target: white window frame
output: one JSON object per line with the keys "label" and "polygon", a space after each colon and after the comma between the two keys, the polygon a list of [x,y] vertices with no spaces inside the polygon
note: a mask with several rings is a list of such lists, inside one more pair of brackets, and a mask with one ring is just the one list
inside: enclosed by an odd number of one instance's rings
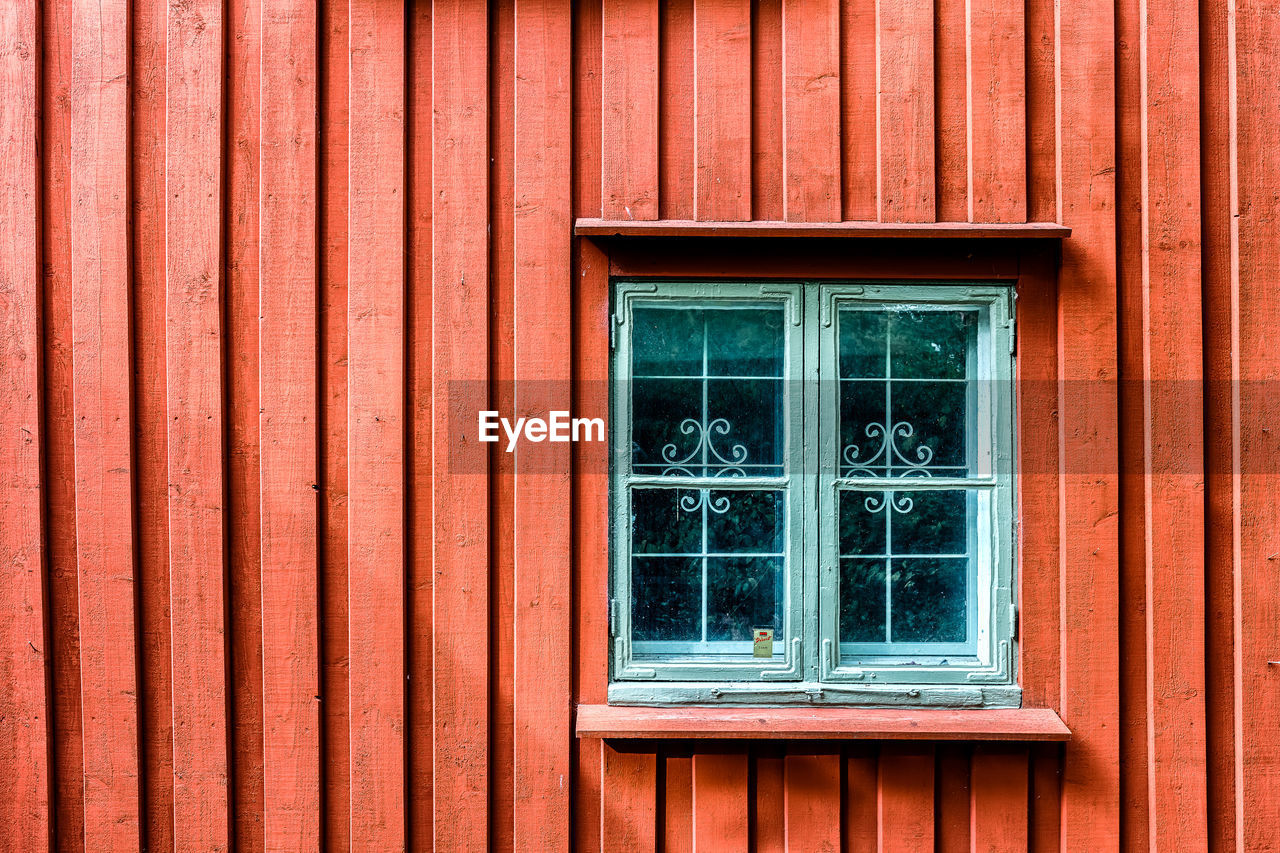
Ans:
{"label": "white window frame", "polygon": [[[619,280],[613,286],[611,383],[611,498],[610,702],[614,704],[844,704],[874,706],[1017,707],[1022,702],[1016,675],[1014,423],[1012,383],[1014,364],[1013,289],[1010,285],[873,282],[712,282]],[[785,490],[787,591],[783,632],[776,638],[773,659],[753,659],[745,642],[742,657],[694,652],[676,657],[655,657],[660,646],[632,643],[630,624],[630,495],[632,487],[674,487],[670,480],[631,473],[631,316],[637,303],[706,308],[711,304],[778,303],[787,313],[784,372],[785,469],[782,477],[683,478],[682,485],[720,490],[774,488]],[[898,492],[949,487],[974,490],[979,522],[971,536],[972,564],[969,644],[963,649],[935,644],[867,647],[837,643],[839,590],[837,498],[841,491],[855,493],[884,483],[838,476],[839,406],[836,372],[839,310],[859,306],[895,305],[926,310],[951,307],[973,308],[981,317],[972,354],[978,381],[970,383],[972,411],[968,477],[893,480]]]}

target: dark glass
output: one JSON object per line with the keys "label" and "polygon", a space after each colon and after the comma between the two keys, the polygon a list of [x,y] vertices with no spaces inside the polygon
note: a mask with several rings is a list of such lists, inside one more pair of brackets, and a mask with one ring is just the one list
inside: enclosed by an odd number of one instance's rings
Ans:
{"label": "dark glass", "polygon": [[911,501],[911,510],[906,512],[892,512],[893,552],[898,555],[967,554],[967,535],[968,525],[967,492],[962,490],[928,491],[897,492],[899,503],[905,498]]}
{"label": "dark glass", "polygon": [[784,331],[784,316],[782,307],[758,308],[709,309],[705,312],[707,328],[708,375],[718,376],[763,377],[781,377],[783,373]]}
{"label": "dark glass", "polygon": [[633,311],[632,349],[632,376],[702,376],[703,358],[704,312],[688,308],[646,307],[636,306]]}
{"label": "dark glass", "polygon": [[841,378],[886,378],[886,338],[888,325],[886,312],[879,309],[862,310],[845,308],[839,311],[839,374]]}
{"label": "dark glass", "polygon": [[976,313],[972,311],[946,311],[898,310],[891,314],[891,356],[892,375],[897,378],[963,379],[967,377],[967,356],[969,339],[976,329]]}
{"label": "dark glass", "polygon": [[[710,492],[707,519],[707,553],[747,552],[752,553],[782,553],[784,538],[783,492],[778,491],[743,491],[724,490]],[[714,511],[723,507],[723,512]]]}
{"label": "dark glass", "polygon": [[[966,383],[892,382],[892,416],[895,427],[894,444],[896,450],[893,462],[898,474],[920,466],[931,468],[948,467],[952,469],[934,476],[962,476],[966,475],[967,387]],[[911,425],[910,435],[906,429],[899,424]]]}
{"label": "dark glass", "polygon": [[[703,382],[698,379],[638,379],[631,382],[633,405],[632,430],[632,453],[633,467],[637,472],[652,475],[667,473],[666,469],[693,457],[686,463],[669,472],[674,475],[698,476],[702,474],[701,455],[698,451],[701,432]],[[692,420],[693,424],[685,426],[685,420]]]}
{"label": "dark glass", "polygon": [[892,639],[894,643],[905,642],[928,643],[943,642],[959,643],[967,641],[967,585],[968,563],[967,559],[940,559],[900,558],[892,560],[891,593],[893,597],[892,618]]}
{"label": "dark glass", "polygon": [[652,557],[634,556],[632,560],[632,636],[634,641],[700,641],[702,560],[697,557]]}
{"label": "dark glass", "polygon": [[779,475],[782,471],[766,466],[776,466],[782,463],[782,379],[744,380],[712,379],[707,381],[709,442],[707,453],[708,475],[723,471],[733,475]]}
{"label": "dark glass", "polygon": [[884,382],[876,380],[840,382],[840,471],[843,476],[883,476],[890,453],[884,433],[886,413],[886,391]]}
{"label": "dark glass", "polygon": [[[686,508],[697,500],[700,493],[696,490],[647,488],[634,488],[631,493],[632,523],[632,553],[701,554],[702,515],[700,511],[692,512]],[[680,506],[683,499],[685,507]]]}
{"label": "dark glass", "polygon": [[886,543],[886,514],[884,503],[889,493],[842,491],[839,496],[840,515],[839,534],[839,552],[841,556],[868,555],[881,555],[885,553]]}
{"label": "dark glass", "polygon": [[782,559],[775,557],[765,558],[708,558],[708,614],[707,639],[721,641],[748,641],[752,639],[752,628],[773,626],[776,638],[780,639],[782,631]]}
{"label": "dark glass", "polygon": [[841,642],[866,643],[883,643],[886,639],[886,608],[885,559],[842,558],[840,562],[840,617],[839,633]]}

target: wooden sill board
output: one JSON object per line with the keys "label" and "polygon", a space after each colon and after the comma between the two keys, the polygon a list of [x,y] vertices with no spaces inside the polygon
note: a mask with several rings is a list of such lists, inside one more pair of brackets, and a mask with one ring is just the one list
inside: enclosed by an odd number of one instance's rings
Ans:
{"label": "wooden sill board", "polygon": [[1002,239],[1021,238],[1062,239],[1070,236],[1071,228],[1055,223],[1038,222],[1024,223],[963,223],[959,222],[927,223],[837,222],[828,223],[765,221],[735,222],[679,220],[657,220],[641,221],[580,218],[575,221],[574,232],[578,236],[599,237],[694,237],[780,238],[791,237],[826,238],[899,238]]}
{"label": "wooden sill board", "polygon": [[642,707],[598,705],[577,706],[577,735],[582,738],[628,739],[820,739],[968,741],[1069,741],[1071,732],[1052,709],[879,709],[815,707],[783,708]]}

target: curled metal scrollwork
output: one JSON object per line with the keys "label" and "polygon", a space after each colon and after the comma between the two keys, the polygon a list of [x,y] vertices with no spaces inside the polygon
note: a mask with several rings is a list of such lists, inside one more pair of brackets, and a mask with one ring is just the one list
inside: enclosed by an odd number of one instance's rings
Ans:
{"label": "curled metal scrollwork", "polygon": [[878,477],[874,469],[879,468],[887,472],[896,469],[903,469],[895,475],[899,477],[917,476],[932,477],[927,467],[933,460],[933,449],[922,443],[907,452],[915,456],[914,462],[898,445],[898,440],[914,436],[914,426],[907,421],[901,421],[888,428],[882,423],[869,423],[864,431],[869,439],[880,439],[880,446],[869,458],[861,459],[861,447],[856,444],[846,445],[842,452],[842,459],[847,468],[845,476]]}

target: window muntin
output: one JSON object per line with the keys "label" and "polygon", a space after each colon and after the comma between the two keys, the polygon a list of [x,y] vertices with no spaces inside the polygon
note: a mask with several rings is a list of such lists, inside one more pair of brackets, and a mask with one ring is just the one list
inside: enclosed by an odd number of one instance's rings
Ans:
{"label": "window muntin", "polygon": [[[1011,684],[1012,680],[1012,290],[1000,285],[793,284],[622,282],[617,285],[615,314],[613,662],[612,702],[630,680],[685,681],[675,692],[691,701],[728,696],[734,682],[794,682],[793,695],[809,701],[838,701],[842,690],[864,696],[895,685]],[[773,659],[752,658],[751,630],[768,626],[776,632]]]}

